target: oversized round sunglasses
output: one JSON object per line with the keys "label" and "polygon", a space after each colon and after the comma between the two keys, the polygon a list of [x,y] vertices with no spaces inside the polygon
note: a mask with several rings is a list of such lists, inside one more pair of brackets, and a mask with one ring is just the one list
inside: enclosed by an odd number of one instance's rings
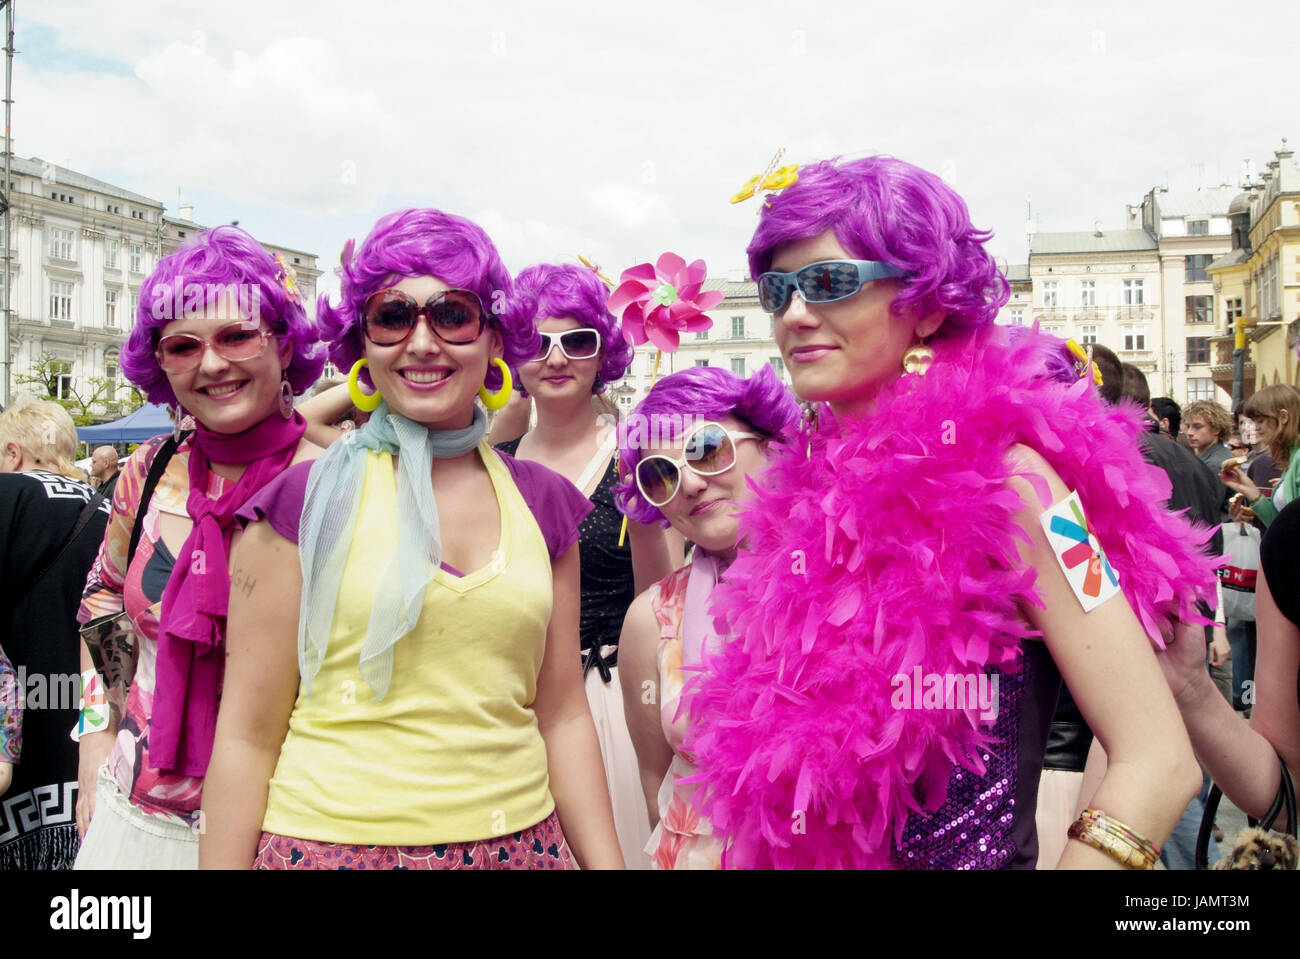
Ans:
{"label": "oversized round sunglasses", "polygon": [[160,367],[165,373],[176,374],[187,372],[198,366],[206,349],[211,348],[223,359],[233,362],[245,361],[257,358],[264,352],[268,338],[273,335],[252,321],[242,320],[220,327],[210,339],[187,333],[170,334],[161,338],[155,351],[155,357]]}
{"label": "oversized round sunglasses", "polygon": [[579,328],[558,333],[538,332],[543,340],[537,351],[526,362],[544,361],[549,357],[553,347],[558,346],[563,356],[570,360],[579,360],[593,358],[599,353],[602,339],[598,330],[591,328]]}
{"label": "oversized round sunglasses", "polygon": [[865,285],[877,279],[902,276],[907,271],[893,265],[875,261],[851,260],[828,260],[815,262],[789,273],[767,272],[760,275],[757,282],[758,296],[762,309],[769,313],[776,313],[786,308],[793,291],[797,290],[806,303],[830,303],[853,296]]}
{"label": "oversized round sunglasses", "polygon": [[439,340],[450,345],[466,345],[477,340],[486,324],[487,315],[477,294],[468,290],[452,288],[439,293],[427,300],[423,306],[406,293],[392,288],[378,291],[366,299],[363,311],[363,328],[366,338],[376,345],[390,346],[402,343],[410,337],[420,317],[426,318],[433,333]]}
{"label": "oversized round sunglasses", "polygon": [[715,422],[705,422],[686,436],[683,445],[683,458],[676,459],[660,454],[648,456],[638,462],[635,473],[635,479],[638,490],[647,502],[656,507],[664,507],[676,496],[681,484],[681,468],[688,468],[699,476],[717,476],[734,467],[736,460],[736,442],[743,439],[765,439],[761,435],[748,432],[732,432]]}

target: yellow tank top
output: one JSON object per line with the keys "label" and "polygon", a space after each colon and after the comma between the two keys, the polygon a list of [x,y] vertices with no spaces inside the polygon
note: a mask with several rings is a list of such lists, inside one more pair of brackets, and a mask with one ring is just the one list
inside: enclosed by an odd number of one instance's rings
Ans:
{"label": "yellow tank top", "polygon": [[551,562],[543,535],[500,457],[484,443],[478,451],[488,470],[502,521],[498,550],[488,565],[461,578],[440,569],[428,588],[418,626],[396,644],[389,694],[380,702],[359,674],[359,659],[375,590],[397,540],[395,471],[390,453],[369,453],[356,524],[325,659],[308,696],[301,686],[270,788],[264,830],[300,839],[362,845],[415,846],[480,840],[516,832],[544,820],[555,808],[549,789],[545,746],[532,708],[553,600]]}

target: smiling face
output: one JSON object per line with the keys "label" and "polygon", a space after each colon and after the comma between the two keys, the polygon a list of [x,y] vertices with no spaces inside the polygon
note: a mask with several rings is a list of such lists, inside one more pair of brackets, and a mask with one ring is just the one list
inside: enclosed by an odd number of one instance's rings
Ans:
{"label": "smiling face", "polygon": [[[557,344],[553,344],[546,359],[527,362],[520,365],[518,375],[525,390],[541,404],[559,400],[584,400],[592,394],[596,377],[603,361],[601,353],[591,358],[575,360],[566,357]],[[561,333],[586,326],[572,317],[545,318],[538,325],[538,330],[545,333]]]}
{"label": "smiling face", "polygon": [[[445,343],[434,334],[426,317],[420,317],[407,340],[393,346],[380,346],[365,339],[364,346],[371,379],[383,395],[392,411],[434,430],[464,429],[472,421],[474,402],[478,389],[483,386],[490,358],[503,356],[500,333],[489,323],[476,340],[469,344],[453,345]],[[420,304],[452,287],[436,277],[403,277],[390,287],[406,294]]]}
{"label": "smiling face", "polygon": [[[688,468],[682,468],[680,485],[674,498],[660,509],[665,519],[686,538],[714,554],[729,560],[735,556],[739,531],[737,515],[741,506],[753,496],[745,478],[759,476],[766,466],[767,442],[748,439],[736,440],[736,462],[730,469],[718,475],[700,476]],[[671,444],[646,449],[642,458],[658,454],[677,460],[682,458],[684,437],[678,436]],[[756,432],[745,421],[731,416],[717,421],[731,433]]]}
{"label": "smiling face", "polygon": [[[902,374],[902,356],[909,347],[938,330],[943,318],[937,314],[918,320],[914,312],[906,310],[895,317],[889,308],[899,288],[897,279],[874,280],[848,298],[825,304],[808,304],[795,292],[783,310],[774,315],[774,334],[796,394],[803,400],[828,402],[837,415],[855,415],[869,410],[877,390]],[[775,272],[792,272],[817,261],[857,259],[840,245],[832,230],[776,248],[770,269]]]}
{"label": "smiling face", "polygon": [[[179,403],[207,429],[224,434],[237,434],[249,429],[277,411],[282,373],[292,358],[292,346],[273,335],[267,339],[261,354],[251,359],[235,361],[224,358],[210,345],[203,348],[200,362],[193,370],[165,374]],[[160,332],[160,338],[174,334],[191,334],[211,342],[219,330],[230,324],[243,321],[250,331],[257,328],[239,310],[236,301],[227,292],[200,312],[169,322]]]}

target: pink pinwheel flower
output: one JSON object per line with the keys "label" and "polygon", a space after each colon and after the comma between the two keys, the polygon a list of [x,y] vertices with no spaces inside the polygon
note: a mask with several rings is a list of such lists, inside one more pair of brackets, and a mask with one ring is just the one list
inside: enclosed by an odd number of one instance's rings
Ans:
{"label": "pink pinwheel flower", "polygon": [[704,331],[712,327],[712,320],[704,313],[720,303],[724,297],[723,291],[702,292],[702,287],[707,275],[705,261],[697,260],[688,265],[682,257],[666,251],[655,264],[644,263],[625,270],[620,277],[621,284],[609,298],[608,307],[613,314],[620,314],[624,332],[635,346],[650,341],[663,352],[673,352],[679,347],[679,333]]}

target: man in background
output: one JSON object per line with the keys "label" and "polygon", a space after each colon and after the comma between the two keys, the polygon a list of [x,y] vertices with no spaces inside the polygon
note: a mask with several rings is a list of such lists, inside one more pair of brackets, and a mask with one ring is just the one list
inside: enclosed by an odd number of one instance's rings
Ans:
{"label": "man in background", "polygon": [[1177,440],[1181,426],[1181,410],[1178,403],[1167,397],[1159,397],[1150,400],[1150,407],[1152,414],[1159,424],[1160,431],[1172,439]]}
{"label": "man in background", "polygon": [[105,445],[97,448],[93,451],[91,459],[91,471],[92,483],[98,492],[103,494],[105,499],[111,501],[114,489],[119,473],[117,452],[113,446]]}

